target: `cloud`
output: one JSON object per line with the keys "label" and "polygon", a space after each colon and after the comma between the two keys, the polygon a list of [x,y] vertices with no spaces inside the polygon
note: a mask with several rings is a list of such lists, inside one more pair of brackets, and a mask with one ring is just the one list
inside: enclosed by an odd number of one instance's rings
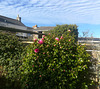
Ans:
{"label": "cloud", "polygon": [[23,22],[26,23],[29,21],[29,23],[34,23],[36,22],[38,24],[65,24],[82,23],[95,24],[99,24],[100,22],[100,17],[99,19],[100,11],[100,0],[94,0],[96,1],[92,0],[0,0],[0,14],[8,17],[15,18],[16,18],[17,14],[19,14],[22,18]]}

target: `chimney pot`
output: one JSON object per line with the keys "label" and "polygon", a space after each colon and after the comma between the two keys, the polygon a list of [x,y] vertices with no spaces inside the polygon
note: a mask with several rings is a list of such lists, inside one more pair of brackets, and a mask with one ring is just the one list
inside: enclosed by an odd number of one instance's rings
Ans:
{"label": "chimney pot", "polygon": [[18,14],[16,19],[21,22],[21,17],[19,17],[19,14]]}

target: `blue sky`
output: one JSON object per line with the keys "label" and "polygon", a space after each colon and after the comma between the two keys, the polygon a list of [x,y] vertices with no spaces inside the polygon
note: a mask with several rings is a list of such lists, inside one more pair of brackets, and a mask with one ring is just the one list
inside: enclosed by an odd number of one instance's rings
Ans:
{"label": "blue sky", "polygon": [[89,36],[93,35],[93,37],[100,37],[100,4],[100,0],[0,0],[0,15],[3,15],[12,18],[16,18],[17,14],[19,14],[22,18],[22,22],[27,26],[31,27],[35,25],[36,23],[39,26],[56,26],[57,24],[61,25],[62,24],[76,24],[78,26],[79,32],[79,36],[82,36],[82,32],[90,31],[89,32]]}

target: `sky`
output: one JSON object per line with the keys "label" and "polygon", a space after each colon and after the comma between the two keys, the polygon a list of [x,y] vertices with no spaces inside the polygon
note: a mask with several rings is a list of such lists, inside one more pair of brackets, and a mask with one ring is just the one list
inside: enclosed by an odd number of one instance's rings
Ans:
{"label": "sky", "polygon": [[18,15],[22,18],[22,22],[27,26],[31,27],[35,25],[36,23],[39,27],[42,26],[53,26],[65,24],[76,24],[78,27],[79,37],[81,37],[84,35],[81,33],[86,32],[88,32],[88,36],[99,37],[100,37],[100,4],[100,0],[0,0],[0,15],[1,15],[15,19],[16,19],[17,15],[20,14]]}

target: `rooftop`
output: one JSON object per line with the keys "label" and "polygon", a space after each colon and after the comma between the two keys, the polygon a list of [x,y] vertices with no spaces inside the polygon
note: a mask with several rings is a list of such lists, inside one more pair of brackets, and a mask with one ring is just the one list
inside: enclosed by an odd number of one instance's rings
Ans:
{"label": "rooftop", "polygon": [[8,23],[21,26],[25,26],[22,22],[17,20],[18,19],[14,19],[3,16],[0,15],[0,22]]}
{"label": "rooftop", "polygon": [[49,27],[51,26],[47,27],[43,26],[44,27],[40,27],[36,28],[36,31],[48,31],[53,29],[55,27]]}

